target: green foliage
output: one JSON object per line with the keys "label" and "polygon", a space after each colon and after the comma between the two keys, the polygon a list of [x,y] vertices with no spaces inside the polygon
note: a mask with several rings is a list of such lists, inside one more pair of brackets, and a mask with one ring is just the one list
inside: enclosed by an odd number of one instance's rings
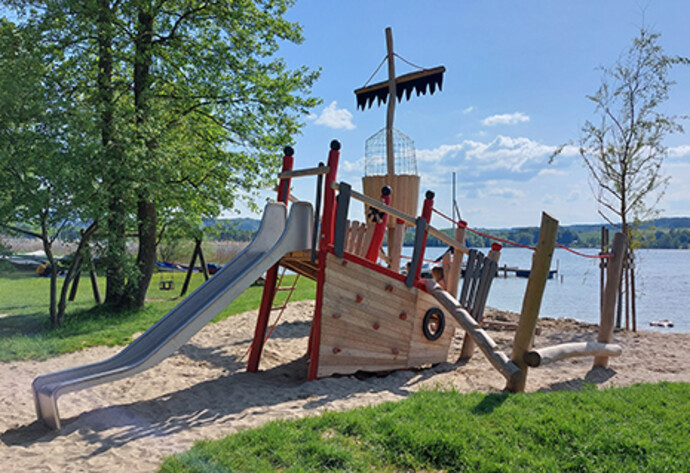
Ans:
{"label": "green foliage", "polygon": [[[0,275],[0,292],[3,296],[2,312],[7,315],[0,319],[0,362],[30,359],[43,359],[65,353],[78,351],[87,347],[123,345],[130,343],[134,334],[144,332],[182,300],[178,296],[184,277],[183,273],[165,273],[165,278],[173,278],[176,284],[175,291],[159,290],[157,275],[148,293],[149,302],[142,308],[118,313],[106,306],[95,306],[91,292],[88,277],[83,278],[76,300],[66,314],[66,322],[58,328],[52,330],[45,316],[48,303],[46,294],[49,281],[45,278],[36,278],[23,273],[12,273]],[[216,317],[215,322],[236,314],[258,309],[262,294],[263,286],[252,286]],[[315,283],[301,277],[291,301],[314,299]],[[203,282],[203,275],[195,272],[190,287],[190,293]],[[283,291],[276,296],[276,304],[282,303],[287,294]],[[291,282],[290,277],[286,276],[285,285]],[[105,279],[98,278],[102,288]]]}
{"label": "green foliage", "polygon": [[687,425],[690,420],[690,384],[662,383],[599,391],[588,387],[579,392],[559,392],[518,395],[477,393],[464,395],[453,392],[420,392],[403,401],[299,420],[273,422],[259,429],[240,432],[220,440],[197,443],[190,451],[166,459],[160,471],[168,473],[181,472],[255,471],[259,472],[346,471],[360,472],[383,471],[461,471],[484,472],[543,471],[687,471],[690,467],[686,452],[690,447]]}
{"label": "green foliage", "polygon": [[[61,0],[41,3],[13,0],[5,4],[15,10],[18,26],[4,20],[0,38],[0,51],[10,51],[13,63],[0,62],[0,108],[9,119],[0,118],[0,155],[10,145],[32,150],[33,156],[60,155],[48,163],[70,168],[71,172],[54,173],[47,165],[38,181],[38,190],[52,199],[78,199],[59,208],[80,212],[66,220],[99,221],[108,269],[108,300],[127,299],[133,286],[140,297],[151,273],[158,237],[167,232],[174,237],[201,238],[201,220],[233,207],[238,199],[251,199],[276,177],[281,147],[290,144],[302,126],[301,118],[319,101],[309,94],[318,74],[304,67],[290,70],[276,54],[282,42],[302,42],[300,25],[283,19],[291,0],[222,2],[151,2],[144,0],[106,2]],[[23,208],[20,199],[8,200],[3,189],[0,193],[0,205],[14,212],[21,208],[27,220],[54,206]],[[125,249],[126,234],[138,233],[139,253],[135,264]],[[81,176],[71,180],[59,181],[60,176]],[[22,126],[4,126],[21,120]],[[63,153],[74,159],[61,159]]]}

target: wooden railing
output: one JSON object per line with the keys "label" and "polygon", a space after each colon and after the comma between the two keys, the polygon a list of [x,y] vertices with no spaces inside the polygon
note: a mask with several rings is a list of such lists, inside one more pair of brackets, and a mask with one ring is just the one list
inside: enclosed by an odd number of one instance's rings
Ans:
{"label": "wooden railing", "polygon": [[[407,223],[413,226],[417,226],[417,218],[409,215],[385,204],[375,199],[353,190],[350,190],[350,196],[373,207]],[[426,223],[424,230],[448,245],[468,255],[469,250],[464,243],[462,243],[447,235],[438,229]],[[333,189],[339,191],[341,185],[335,182],[331,184]]]}

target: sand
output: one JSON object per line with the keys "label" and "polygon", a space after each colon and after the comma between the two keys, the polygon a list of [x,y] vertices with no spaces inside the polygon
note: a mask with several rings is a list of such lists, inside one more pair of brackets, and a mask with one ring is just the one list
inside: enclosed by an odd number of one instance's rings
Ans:
{"label": "sand", "polygon": [[[313,302],[297,302],[290,305],[265,348],[260,374],[245,373],[246,352],[253,334],[256,312],[249,312],[206,327],[176,354],[154,368],[131,378],[62,396],[59,403],[64,426],[60,432],[50,431],[36,420],[30,384],[37,375],[104,359],[116,353],[120,348],[99,347],[39,362],[0,363],[0,462],[3,472],[154,472],[165,456],[187,450],[198,440],[216,439],[243,429],[256,427],[275,419],[291,419],[318,414],[327,410],[341,410],[402,399],[419,389],[452,388],[462,392],[495,392],[503,389],[505,382],[479,352],[467,363],[446,362],[426,369],[399,371],[383,376],[342,376],[307,382],[305,352]],[[639,382],[690,381],[690,334],[668,334],[647,331],[635,333],[623,332],[614,334],[614,341],[623,346],[623,356],[612,359],[608,369],[591,370],[591,358],[573,359],[528,371],[527,391],[577,389],[585,383],[594,383],[600,387],[623,386]],[[540,319],[541,334],[535,338],[535,346],[548,346],[556,343],[596,339],[596,327],[570,320]],[[514,332],[488,330],[509,354]],[[448,360],[457,360],[463,336],[458,331]],[[509,319],[515,315],[489,310],[488,318]]]}

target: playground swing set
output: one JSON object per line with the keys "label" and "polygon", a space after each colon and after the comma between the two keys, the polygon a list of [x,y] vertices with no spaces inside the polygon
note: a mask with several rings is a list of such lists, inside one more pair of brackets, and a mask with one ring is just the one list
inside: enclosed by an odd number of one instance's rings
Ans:
{"label": "playground swing set", "polygon": [[[258,372],[271,313],[285,306],[273,307],[277,290],[283,290],[279,281],[280,266],[316,282],[315,307],[307,344],[308,365],[307,380],[365,372],[386,372],[448,361],[449,349],[457,329],[465,332],[460,358],[469,359],[477,348],[506,380],[507,391],[524,392],[529,368],[577,356],[594,356],[594,367],[607,367],[609,357],[621,355],[621,348],[611,343],[621,270],[626,243],[623,233],[616,234],[610,255],[606,255],[607,280],[602,296],[600,328],[596,342],[581,342],[533,348],[536,324],[556,242],[558,221],[544,212],[510,356],[502,351],[482,325],[484,309],[500,256],[501,244],[494,243],[487,255],[465,246],[466,222],[458,221],[452,238],[431,225],[435,194],[427,190],[420,216],[416,212],[419,177],[402,166],[394,152],[396,132],[392,127],[395,98],[441,87],[443,67],[395,77],[391,31],[386,29],[389,81],[355,90],[360,106],[389,101],[386,128],[372,137],[373,149],[385,136],[386,174],[372,172],[363,177],[363,193],[355,191],[349,183],[336,181],[341,144],[332,140],[327,162],[312,168],[294,170],[294,149],[285,147],[277,201],[266,206],[257,236],[244,250],[120,353],[106,360],[37,377],[32,384],[37,417],[54,430],[61,427],[57,401],[61,395],[127,377],[151,368],[172,354],[266,272],[263,293],[246,370]],[[429,233],[455,250],[444,255],[444,288],[433,280],[420,278]],[[315,203],[299,201],[290,195],[291,179],[310,176],[317,178]],[[408,272],[399,271],[403,236],[408,226],[414,229],[414,246]],[[363,223],[348,219],[353,199],[364,205],[366,219]],[[381,160],[381,152],[367,150],[367,159]],[[387,255],[381,247],[387,230],[388,234]],[[463,278],[461,270],[467,256]]]}

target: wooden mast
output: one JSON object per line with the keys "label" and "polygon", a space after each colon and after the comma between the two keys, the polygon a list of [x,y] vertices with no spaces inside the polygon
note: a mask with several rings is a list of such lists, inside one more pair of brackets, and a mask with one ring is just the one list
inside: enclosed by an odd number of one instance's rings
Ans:
{"label": "wooden mast", "polygon": [[396,96],[397,95],[396,86],[395,61],[392,31],[392,27],[387,27],[385,31],[387,52],[388,74],[388,98],[386,122],[386,141],[387,163],[387,175],[390,181],[395,174],[394,137],[393,133],[394,127],[394,120]]}

